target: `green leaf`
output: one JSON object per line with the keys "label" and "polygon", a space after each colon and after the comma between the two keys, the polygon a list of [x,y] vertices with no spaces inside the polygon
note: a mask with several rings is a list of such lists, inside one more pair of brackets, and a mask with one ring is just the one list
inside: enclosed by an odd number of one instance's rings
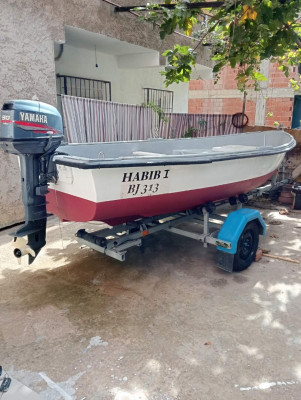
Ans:
{"label": "green leaf", "polygon": [[229,57],[230,66],[233,68],[235,68],[236,64],[236,58],[235,57],[231,57],[230,59]]}
{"label": "green leaf", "polygon": [[256,79],[258,81],[266,81],[268,80],[262,73],[258,72],[254,72],[254,79]]}

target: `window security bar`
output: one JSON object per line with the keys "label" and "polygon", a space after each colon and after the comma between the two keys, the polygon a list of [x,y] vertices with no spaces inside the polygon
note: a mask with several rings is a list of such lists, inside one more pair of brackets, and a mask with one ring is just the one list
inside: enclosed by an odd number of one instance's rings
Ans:
{"label": "window security bar", "polygon": [[111,101],[111,82],[107,81],[84,78],[72,76],[64,75],[57,74],[57,92],[59,97],[62,94],[80,97],[102,100]]}

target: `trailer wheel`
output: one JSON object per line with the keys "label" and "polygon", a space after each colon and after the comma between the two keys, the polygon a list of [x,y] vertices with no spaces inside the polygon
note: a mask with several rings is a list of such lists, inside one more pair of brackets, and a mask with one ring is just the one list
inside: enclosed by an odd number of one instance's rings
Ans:
{"label": "trailer wheel", "polygon": [[259,230],[258,225],[255,220],[247,224],[244,229],[239,239],[237,247],[237,251],[234,257],[234,261],[233,270],[235,272],[239,272],[244,270],[248,268],[255,259],[256,253],[258,248],[259,238]]}

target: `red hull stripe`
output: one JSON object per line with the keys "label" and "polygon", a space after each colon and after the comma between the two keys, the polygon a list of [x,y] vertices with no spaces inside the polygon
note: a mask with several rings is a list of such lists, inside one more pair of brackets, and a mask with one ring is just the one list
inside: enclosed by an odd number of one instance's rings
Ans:
{"label": "red hull stripe", "polygon": [[181,192],[145,197],[121,199],[99,203],[95,203],[91,201],[68,194],[50,189],[47,198],[48,203],[47,210],[56,215],[63,220],[81,222],[85,222],[94,220],[106,222],[110,225],[114,225],[144,217],[176,212],[195,207],[210,201],[215,201],[225,199],[242,193],[246,193],[266,182],[273,174],[273,172],[263,176],[243,181],[213,187]]}
{"label": "red hull stripe", "polygon": [[29,122],[21,121],[14,121],[15,124],[18,125],[31,127],[38,128],[43,128],[43,131],[39,131],[35,130],[36,133],[44,133],[46,134],[49,133],[44,130],[46,129],[54,134],[57,134],[58,132],[54,129],[53,128],[46,125]]}
{"label": "red hull stripe", "polygon": [[[1,119],[1,123],[5,124],[12,123],[14,122],[16,125],[27,126],[37,128],[43,128],[43,130],[36,130],[35,128],[35,133],[43,134],[47,134],[51,131],[53,134],[57,134],[58,132],[52,128],[45,125],[38,124],[34,123],[30,123],[21,121],[2,120]],[[47,129],[47,131],[44,130]]]}
{"label": "red hull stripe", "polygon": [[42,124],[33,123],[31,122],[19,121],[5,120],[1,120],[1,123],[5,123],[3,124],[9,123],[13,123],[13,122],[18,125],[24,126],[35,127],[42,128],[52,130],[54,129],[52,128]]}
{"label": "red hull stripe", "polygon": [[14,120],[15,124],[24,126],[35,127],[43,128],[48,129],[54,129],[50,127],[49,127],[46,125],[30,122],[22,121],[15,121]]}

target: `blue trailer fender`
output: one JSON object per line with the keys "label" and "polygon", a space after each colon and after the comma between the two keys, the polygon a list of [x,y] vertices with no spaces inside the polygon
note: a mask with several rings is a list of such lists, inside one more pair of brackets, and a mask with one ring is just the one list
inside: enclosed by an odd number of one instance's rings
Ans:
{"label": "blue trailer fender", "polygon": [[258,210],[244,208],[232,212],[229,214],[218,234],[217,239],[222,241],[231,242],[231,250],[217,245],[217,249],[230,254],[236,254],[237,250],[237,245],[240,237],[246,225],[250,222],[256,220],[258,224],[259,228],[259,233],[265,237],[266,231],[266,226],[264,221],[261,215]]}

